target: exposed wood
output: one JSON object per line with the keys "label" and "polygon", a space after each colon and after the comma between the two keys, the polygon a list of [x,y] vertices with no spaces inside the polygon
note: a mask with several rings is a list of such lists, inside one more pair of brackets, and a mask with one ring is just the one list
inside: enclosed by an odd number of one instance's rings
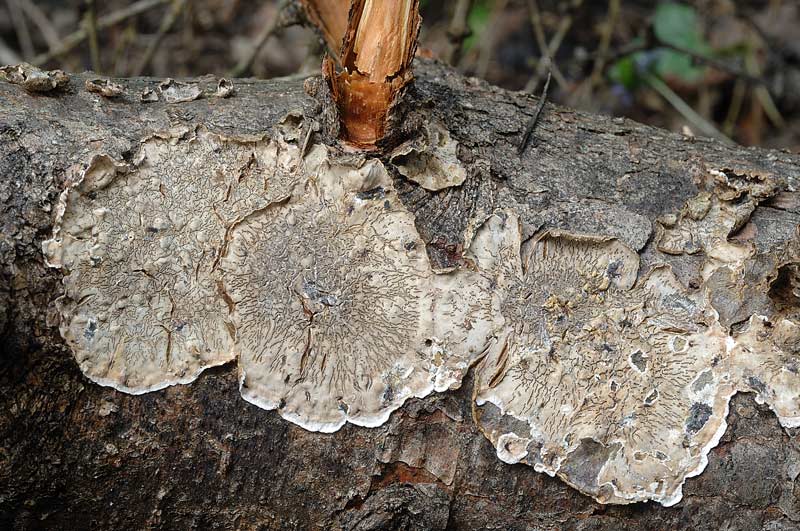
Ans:
{"label": "exposed wood", "polygon": [[399,92],[413,78],[410,67],[416,48],[416,41],[421,23],[418,0],[400,0],[396,2],[383,2],[372,0],[356,0],[353,4],[341,56],[343,71],[337,72],[331,60],[326,61],[324,70],[331,83],[333,96],[338,106],[341,117],[343,139],[361,147],[370,147],[383,138],[386,131],[387,115]]}
{"label": "exposed wood", "polygon": [[344,36],[347,29],[351,0],[300,0],[310,22],[319,29],[324,39],[329,52],[338,59],[342,46]]}

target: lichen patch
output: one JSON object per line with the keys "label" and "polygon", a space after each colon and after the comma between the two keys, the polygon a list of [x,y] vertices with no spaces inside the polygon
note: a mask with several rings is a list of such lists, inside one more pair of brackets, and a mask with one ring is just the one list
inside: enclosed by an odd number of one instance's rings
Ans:
{"label": "lichen patch", "polygon": [[491,309],[485,295],[489,281],[472,271],[434,276],[411,214],[403,208],[380,161],[333,162],[323,146],[314,146],[306,159],[304,173],[308,177],[303,192],[250,216],[235,228],[223,264],[226,290],[235,305],[234,321],[237,328],[242,397],[262,407],[277,410],[285,418],[310,430],[332,432],[348,422],[364,426],[379,426],[410,397],[421,397],[458,386],[465,371],[485,351],[491,330]]}
{"label": "lichen patch", "polygon": [[217,266],[230,229],[249,213],[288,196],[294,179],[292,162],[298,158],[280,149],[280,142],[235,142],[202,130],[155,136],[144,142],[132,165],[101,155],[95,157],[77,181],[68,186],[60,198],[53,238],[43,244],[48,264],[65,269],[65,294],[58,302],[62,333],[85,375],[93,381],[130,393],[141,393],[193,380],[205,369],[234,359],[234,331]]}
{"label": "lichen patch", "polygon": [[[502,316],[497,345],[479,366],[476,375],[476,419],[481,429],[496,446],[498,457],[508,462],[523,462],[551,475],[558,475],[581,491],[604,503],[624,503],[652,499],[668,506],[680,500],[683,481],[706,467],[706,455],[724,433],[728,401],[733,392],[726,333],[698,298],[687,293],[667,267],[658,268],[637,283],[638,255],[617,241],[552,231],[523,246],[518,219],[511,212],[501,212],[490,219],[477,236],[471,251],[480,267],[495,271],[498,288],[494,294]],[[484,415],[488,406],[493,414]]]}

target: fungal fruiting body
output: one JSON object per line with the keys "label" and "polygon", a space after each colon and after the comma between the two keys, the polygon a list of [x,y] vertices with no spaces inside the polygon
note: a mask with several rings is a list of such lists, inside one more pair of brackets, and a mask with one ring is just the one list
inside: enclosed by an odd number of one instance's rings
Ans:
{"label": "fungal fruiting body", "polygon": [[[727,233],[744,223],[737,205],[704,196],[686,207],[679,220],[664,220],[656,243],[667,252],[705,252],[702,289],[687,290],[666,265],[640,270],[639,255],[619,239],[546,229],[526,239],[517,213],[499,209],[472,234],[462,270],[434,272],[414,220],[395,190],[395,179],[407,178],[432,191],[461,185],[467,173],[458,163],[456,144],[440,124],[427,124],[420,139],[401,145],[386,162],[360,154],[346,154],[320,144],[302,145],[304,123],[291,115],[276,128],[275,138],[230,138],[199,128],[181,128],[146,139],[129,162],[98,154],[71,180],[57,203],[54,236],[43,244],[48,264],[64,269],[64,295],[57,302],[61,332],[86,377],[126,393],[142,393],[192,381],[206,368],[236,361],[242,397],[311,431],[334,432],[346,423],[378,427],[408,399],[457,388],[470,367],[475,366],[474,412],[477,424],[505,463],[525,463],[561,479],[604,504],[654,500],[668,506],[680,500],[684,479],[700,473],[725,430],[729,400],[734,393],[746,390],[771,407],[786,428],[800,427],[800,328],[796,317],[798,252],[789,245],[773,263],[781,272],[770,279],[788,306],[768,313],[718,312],[715,301],[727,301],[725,278],[738,278],[756,248],[728,242]],[[394,164],[397,177],[391,178],[385,164]]]}
{"label": "fungal fruiting body", "polygon": [[235,321],[239,336],[241,391],[246,399],[268,409],[278,409],[282,416],[312,431],[335,431],[347,421],[364,426],[378,426],[409,397],[419,397],[458,386],[465,371],[483,351],[489,336],[489,308],[485,306],[480,276],[467,272],[441,276],[432,274],[423,243],[415,230],[413,216],[404,209],[381,162],[374,160],[356,167],[328,162],[324,147],[317,145],[306,159],[307,181],[303,193],[280,205],[255,214],[236,227],[224,263],[226,288],[236,308]]}
{"label": "fungal fruiting body", "polygon": [[399,200],[383,163],[358,157],[334,162],[324,146],[313,146],[305,158],[300,156],[299,132],[290,124],[283,127],[275,140],[229,139],[204,131],[183,130],[147,139],[132,165],[98,155],[62,195],[54,236],[43,245],[49,264],[65,269],[65,294],[58,302],[62,332],[84,373],[92,380],[128,393],[141,393],[194,380],[206,368],[236,360],[239,364],[242,396],[259,406],[278,410],[282,416],[312,431],[335,431],[347,421],[366,426],[378,426],[407,399],[458,387],[464,374],[491,341],[489,280],[471,271],[434,275],[412,217]]}
{"label": "fungal fruiting body", "polygon": [[[51,265],[65,269],[65,294],[57,302],[61,317],[60,329],[85,375],[94,381],[130,393],[142,393],[194,380],[204,369],[234,360],[235,333],[226,300],[220,293],[221,279],[216,265],[228,230],[245,213],[286,196],[291,166],[295,161],[287,150],[282,155],[274,144],[234,143],[207,132],[182,131],[176,136],[154,137],[145,141],[135,164],[117,162],[104,155],[94,157],[86,169],[64,191],[57,206],[58,216],[53,239],[44,243],[45,256]],[[268,160],[270,170],[269,186],[260,174]]]}
{"label": "fungal fruiting body", "polygon": [[478,369],[476,380],[477,422],[496,447],[499,458],[509,463],[524,462],[547,474],[558,476],[600,501],[619,503],[651,499],[670,505],[679,499],[683,480],[704,467],[706,454],[724,432],[728,400],[732,393],[727,367],[726,336],[696,301],[685,293],[668,268],[657,268],[637,285],[638,255],[618,241],[551,232],[522,247],[518,220],[512,212],[496,214],[478,234],[473,246],[476,261],[496,270],[502,319],[497,345]]}

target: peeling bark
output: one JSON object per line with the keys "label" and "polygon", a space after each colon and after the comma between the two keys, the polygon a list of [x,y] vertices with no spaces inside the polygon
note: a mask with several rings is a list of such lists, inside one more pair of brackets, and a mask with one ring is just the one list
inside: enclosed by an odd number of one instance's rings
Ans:
{"label": "peeling bark", "polygon": [[[707,470],[683,484],[683,500],[671,509],[656,505],[604,506],[528,466],[503,464],[471,418],[471,374],[459,390],[408,402],[381,427],[369,429],[347,425],[333,435],[310,433],[239,399],[237,373],[232,364],[208,370],[193,383],[138,396],[124,395],[85,379],[54,325],[54,299],[62,293],[61,273],[45,266],[40,244],[50,236],[57,199],[67,182],[99,154],[131,164],[142,143],[155,134],[202,126],[215,136],[262,139],[290,112],[304,115],[303,137],[329,141],[336,137],[323,83],[317,78],[304,84],[284,81],[237,82],[234,97],[143,103],[138,96],[159,80],[121,80],[125,92],[112,100],[84,90],[87,77],[76,76],[61,94],[33,95],[12,84],[0,83],[0,324],[0,412],[0,528],[124,528],[409,529],[634,529],[673,528],[796,529],[800,523],[800,443],[797,428],[783,429],[770,409],[759,403],[792,381],[766,379],[752,369],[751,393],[734,397],[720,444],[710,454]],[[388,156],[383,162],[392,173],[398,197],[413,215],[433,268],[440,271],[472,267],[466,252],[479,228],[497,209],[511,209],[519,215],[523,241],[546,230],[614,237],[639,254],[639,279],[666,263],[687,290],[710,297],[724,327],[748,349],[760,341],[781,347],[798,318],[798,226],[800,222],[800,156],[732,147],[701,139],[690,139],[631,123],[547,106],[528,149],[520,159],[515,148],[536,105],[530,96],[503,91],[429,63],[417,64],[416,80],[397,107],[392,143],[412,142],[431,123],[443,124],[456,145],[456,156],[467,174],[463,182],[434,192],[405,177]],[[769,338],[760,333],[764,322],[756,314],[782,324]],[[216,81],[198,80],[204,95],[214,93]],[[590,458],[599,454],[586,444],[581,448]]]}

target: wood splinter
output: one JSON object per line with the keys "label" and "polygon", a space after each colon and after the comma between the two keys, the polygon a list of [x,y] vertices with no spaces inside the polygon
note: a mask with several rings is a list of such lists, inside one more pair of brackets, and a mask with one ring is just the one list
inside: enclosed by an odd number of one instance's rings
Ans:
{"label": "wood splinter", "polygon": [[[386,135],[388,113],[402,89],[413,79],[410,66],[414,56],[421,21],[418,0],[400,0],[389,2],[373,0],[354,0],[350,8],[349,18],[338,57],[326,57],[323,63],[323,73],[329,84],[340,115],[342,139],[358,147],[366,149],[371,148]],[[329,45],[336,40],[338,24],[335,19],[321,25],[325,38]],[[319,18],[326,11],[319,7],[328,3],[320,1],[305,0],[307,11]]]}

